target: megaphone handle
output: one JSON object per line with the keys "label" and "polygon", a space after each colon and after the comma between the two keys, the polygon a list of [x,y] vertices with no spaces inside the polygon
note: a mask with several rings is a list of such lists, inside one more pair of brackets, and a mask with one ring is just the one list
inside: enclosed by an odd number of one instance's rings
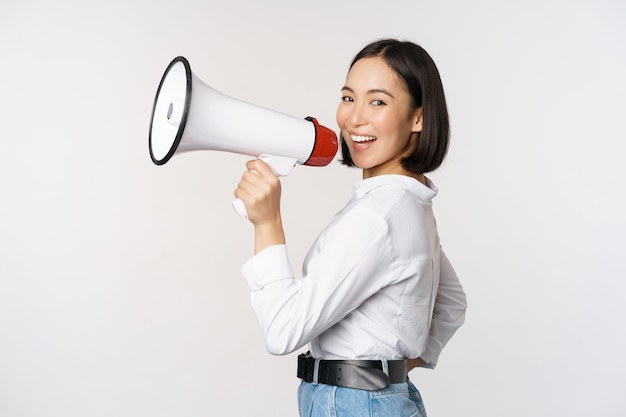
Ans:
{"label": "megaphone handle", "polygon": [[[274,174],[278,176],[287,176],[297,162],[297,158],[293,158],[263,154],[257,157],[267,163]],[[242,218],[247,219],[247,211],[244,203],[238,197],[232,201],[233,208]]]}
{"label": "megaphone handle", "polygon": [[233,208],[235,209],[235,210],[242,218],[247,219],[247,211],[245,206],[242,200],[238,198],[237,198],[232,201]]}
{"label": "megaphone handle", "polygon": [[297,158],[270,155],[262,154],[257,158],[262,160],[269,166],[273,173],[277,176],[287,176],[298,161]]}

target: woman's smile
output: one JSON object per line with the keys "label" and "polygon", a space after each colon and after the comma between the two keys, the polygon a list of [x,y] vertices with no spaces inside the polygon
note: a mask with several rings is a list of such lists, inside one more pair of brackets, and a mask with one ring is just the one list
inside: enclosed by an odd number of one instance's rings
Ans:
{"label": "woman's smile", "polygon": [[369,136],[353,134],[351,132],[350,137],[353,142],[361,143],[370,142],[377,140],[375,136]]}

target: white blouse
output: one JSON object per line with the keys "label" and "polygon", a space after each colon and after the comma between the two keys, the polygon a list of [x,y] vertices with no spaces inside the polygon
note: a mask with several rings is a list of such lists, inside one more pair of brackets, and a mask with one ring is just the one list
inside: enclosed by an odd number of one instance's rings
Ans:
{"label": "white blouse", "polygon": [[415,179],[401,175],[381,175],[355,183],[353,197],[321,233],[305,258],[301,279],[293,274],[285,245],[271,246],[260,252],[242,266],[242,272],[251,290],[251,303],[265,336],[266,346],[270,353],[280,355],[290,353],[308,344],[313,357],[329,359],[396,359],[421,357],[425,367],[434,368],[444,346],[464,321],[466,305],[465,293],[451,264],[441,249],[431,202],[438,189],[427,179],[427,187]]}

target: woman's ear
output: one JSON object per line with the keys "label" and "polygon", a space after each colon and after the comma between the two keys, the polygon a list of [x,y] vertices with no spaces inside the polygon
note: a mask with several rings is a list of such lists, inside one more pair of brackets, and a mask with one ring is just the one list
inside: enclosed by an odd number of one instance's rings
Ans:
{"label": "woman's ear", "polygon": [[416,109],[415,110],[413,116],[413,125],[412,132],[420,132],[422,131],[423,123],[423,109],[424,108],[420,107]]}

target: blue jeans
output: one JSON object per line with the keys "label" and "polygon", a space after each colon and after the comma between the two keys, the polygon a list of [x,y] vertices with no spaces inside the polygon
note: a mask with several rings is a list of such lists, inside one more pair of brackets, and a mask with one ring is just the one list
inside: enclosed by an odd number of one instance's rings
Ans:
{"label": "blue jeans", "polygon": [[426,412],[420,394],[408,378],[406,383],[390,384],[387,388],[377,391],[368,391],[334,386],[323,384],[315,384],[302,381],[298,390],[298,402],[300,417],[322,417],[326,416],[339,417],[426,417]]}

